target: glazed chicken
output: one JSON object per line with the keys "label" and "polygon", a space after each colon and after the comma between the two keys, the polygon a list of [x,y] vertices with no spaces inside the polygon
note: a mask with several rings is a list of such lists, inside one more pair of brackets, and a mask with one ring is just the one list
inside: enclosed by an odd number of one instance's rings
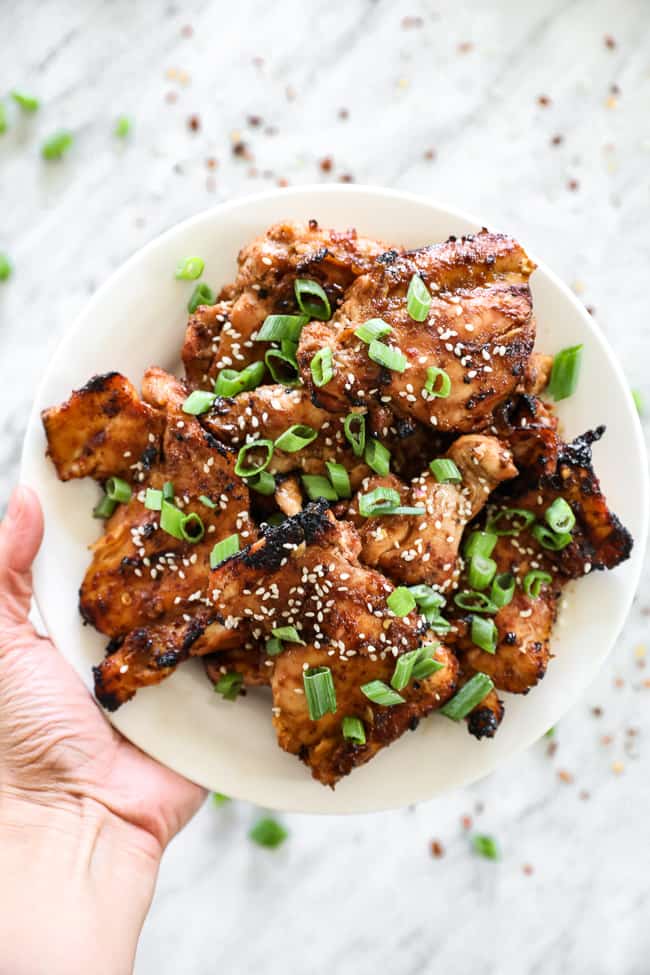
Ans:
{"label": "glazed chicken", "polygon": [[[267,687],[279,745],[305,762],[315,779],[330,787],[434,711],[465,722],[475,739],[492,739],[505,715],[500,693],[526,693],[542,679],[552,655],[553,629],[566,583],[596,569],[611,569],[629,556],[633,540],[607,505],[591,463],[591,448],[602,428],[565,444],[552,406],[541,398],[555,360],[534,350],[535,328],[529,278],[535,266],[514,239],[487,231],[406,252],[347,231],[324,230],[314,221],[277,224],[241,250],[235,280],[190,315],[182,351],[184,381],[156,367],[145,372],[141,393],[118,372],[95,377],[63,403],[42,413],[49,455],[61,480],[91,476],[107,492],[94,513],[105,520],[79,591],[81,617],[107,638],[106,657],[94,667],[96,699],[110,711],[128,702],[139,689],[162,682],[188,657],[199,657],[215,690],[215,707],[232,707],[247,688]],[[274,356],[288,362],[287,385],[272,378]],[[267,342],[259,333],[270,315],[280,332]],[[317,297],[303,316],[303,293]]]}

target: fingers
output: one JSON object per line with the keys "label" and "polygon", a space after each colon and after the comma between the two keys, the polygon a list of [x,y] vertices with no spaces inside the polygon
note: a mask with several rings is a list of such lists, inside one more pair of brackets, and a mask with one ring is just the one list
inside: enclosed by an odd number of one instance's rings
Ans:
{"label": "fingers", "polygon": [[29,611],[32,593],[31,566],[41,543],[43,532],[43,516],[38,498],[32,490],[26,487],[20,486],[13,491],[5,517],[0,525],[0,615],[6,624],[19,624],[25,621]]}

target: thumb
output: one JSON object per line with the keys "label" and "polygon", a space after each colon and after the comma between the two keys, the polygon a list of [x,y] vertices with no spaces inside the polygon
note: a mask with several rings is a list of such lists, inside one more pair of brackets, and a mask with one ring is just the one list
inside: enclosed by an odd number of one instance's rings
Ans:
{"label": "thumb", "polygon": [[31,566],[41,543],[43,532],[43,516],[38,498],[30,488],[19,486],[14,491],[10,499],[5,517],[0,525],[0,617],[5,625],[16,625],[26,621],[30,606],[32,591]]}

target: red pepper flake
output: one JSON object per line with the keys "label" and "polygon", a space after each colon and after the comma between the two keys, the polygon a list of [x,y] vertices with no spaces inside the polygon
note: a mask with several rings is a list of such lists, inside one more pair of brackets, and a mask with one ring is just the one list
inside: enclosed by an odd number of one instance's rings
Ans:
{"label": "red pepper flake", "polygon": [[603,746],[607,746],[611,744],[614,738],[610,735],[602,735],[600,741]]}
{"label": "red pepper flake", "polygon": [[624,687],[625,682],[624,681],[620,676],[617,676],[614,680],[613,682],[615,687],[620,689],[620,688]]}
{"label": "red pepper flake", "polygon": [[262,123],[262,118],[257,115],[248,115],[247,120],[248,124],[252,127],[259,127]]}
{"label": "red pepper flake", "polygon": [[416,29],[420,28],[424,25],[424,21],[422,17],[418,16],[406,16],[402,18],[401,25],[402,29],[408,30],[409,29]]}
{"label": "red pepper flake", "polygon": [[567,188],[573,192],[577,191],[579,187],[579,183],[577,179],[572,178],[567,181]]}
{"label": "red pepper flake", "polygon": [[556,147],[562,144],[564,140],[563,135],[559,134],[555,134],[550,141],[551,145]]}
{"label": "red pepper flake", "polygon": [[208,157],[205,161],[206,167],[211,170],[217,169],[218,165],[218,160],[214,157]]}
{"label": "red pepper flake", "polygon": [[529,876],[533,874],[534,870],[533,866],[532,865],[527,863],[522,866],[522,870],[524,874],[524,875]]}
{"label": "red pepper flake", "polygon": [[194,30],[191,24],[187,24],[182,27],[180,32],[182,37],[189,38],[193,36]]}
{"label": "red pepper flake", "polygon": [[285,178],[278,178],[277,183],[278,187],[282,187],[283,188],[288,186],[289,185],[289,181]]}
{"label": "red pepper flake", "polygon": [[432,840],[430,844],[430,852],[434,858],[441,858],[444,854],[444,848],[441,843],[437,840]]}
{"label": "red pepper flake", "polygon": [[193,114],[189,116],[187,121],[188,127],[191,131],[198,132],[201,126],[200,118],[197,114]]}
{"label": "red pepper flake", "polygon": [[566,784],[571,784],[574,780],[573,774],[566,770],[562,769],[563,770],[558,770],[557,775],[559,780]]}
{"label": "red pepper flake", "polygon": [[354,182],[353,176],[349,173],[342,173],[339,177],[339,182],[344,183],[350,183]]}
{"label": "red pepper flake", "polygon": [[461,824],[464,830],[469,830],[472,828],[473,824],[472,818],[468,815],[463,815],[461,818]]}
{"label": "red pepper flake", "polygon": [[545,108],[550,106],[552,102],[550,97],[544,94],[537,96],[537,101],[540,106]]}
{"label": "red pepper flake", "polygon": [[474,43],[467,41],[458,43],[457,48],[458,53],[462,54],[466,54],[471,52],[474,48]]}
{"label": "red pepper flake", "polygon": [[642,686],[645,688],[650,688],[650,679],[644,679],[642,682]]}
{"label": "red pepper flake", "polygon": [[428,148],[423,154],[423,158],[428,161],[435,160],[437,155],[435,148]]}
{"label": "red pepper flake", "polygon": [[322,159],[319,164],[321,171],[327,173],[332,171],[333,165],[333,159],[329,156]]}
{"label": "red pepper flake", "polygon": [[605,35],[604,40],[605,47],[611,50],[616,49],[617,43],[613,36],[609,35]]}
{"label": "red pepper flake", "polygon": [[347,108],[343,107],[339,109],[338,114],[338,118],[342,120],[347,120],[349,117],[349,111]]}

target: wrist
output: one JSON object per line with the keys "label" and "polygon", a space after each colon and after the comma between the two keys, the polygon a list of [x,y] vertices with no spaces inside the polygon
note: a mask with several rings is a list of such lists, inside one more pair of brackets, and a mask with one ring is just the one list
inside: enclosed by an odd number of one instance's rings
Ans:
{"label": "wrist", "polygon": [[54,975],[93,971],[93,975],[120,975],[131,972],[138,936],[152,898],[161,850],[151,835],[115,816],[100,803],[86,798],[60,800],[42,796],[37,798],[0,794],[0,925],[0,944],[4,945],[0,972],[31,975],[46,971]]}

